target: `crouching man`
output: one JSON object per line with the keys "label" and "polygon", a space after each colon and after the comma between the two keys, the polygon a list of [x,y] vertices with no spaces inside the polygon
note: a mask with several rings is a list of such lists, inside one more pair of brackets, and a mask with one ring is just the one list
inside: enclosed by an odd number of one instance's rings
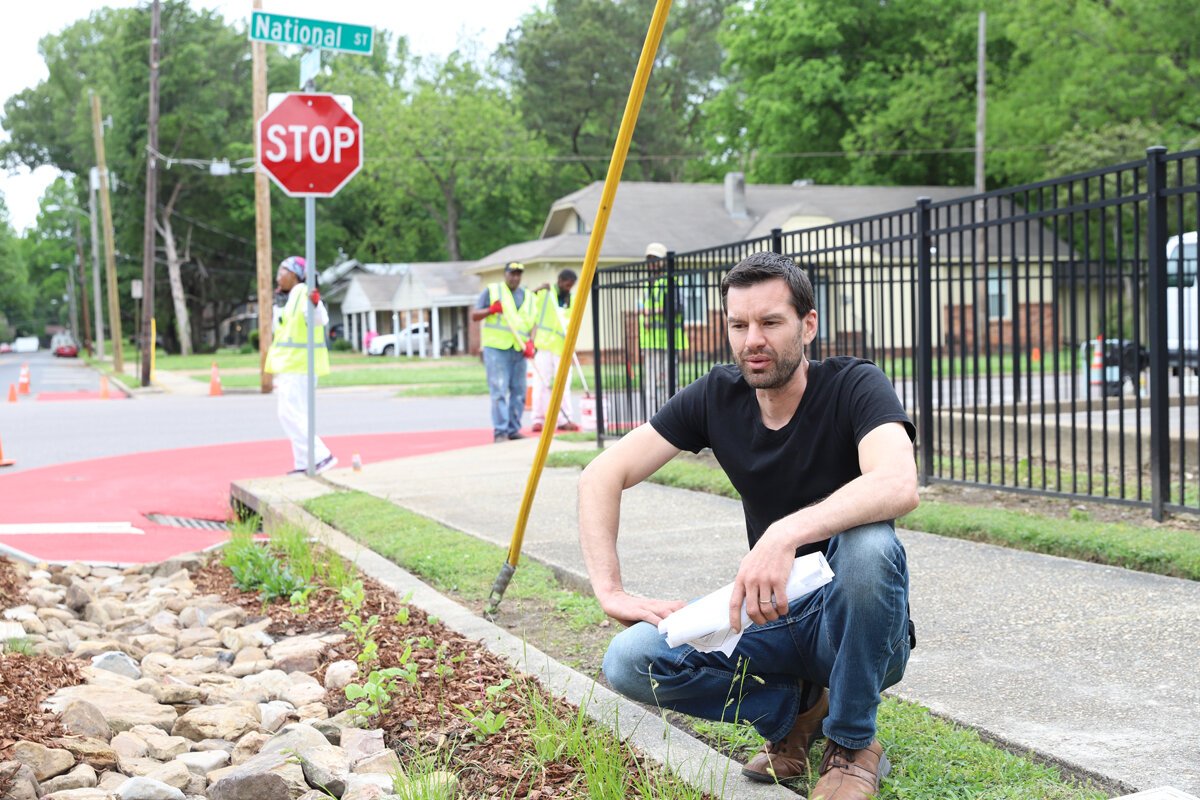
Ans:
{"label": "crouching man", "polygon": [[[890,766],[876,737],[876,716],[882,690],[901,680],[914,640],[908,614],[908,576],[905,552],[892,522],[918,504],[912,425],[885,375],[871,362],[845,356],[808,361],[805,352],[818,330],[812,285],[790,257],[759,252],[741,261],[720,284],[735,365],[720,365],[673,397],[653,418],[608,449],[582,473],[579,491],[580,540],[593,589],[605,613],[629,627],[612,640],[602,667],[612,688],[635,700],[711,720],[748,720],[768,742],[742,771],[757,782],[809,779],[808,752],[816,738],[828,739],[810,799],[843,800],[874,797]],[[685,604],[680,600],[641,597],[624,591],[616,546],[622,490],[638,484],[683,450],[695,452],[709,447],[742,497],[750,549],[739,565],[729,611],[731,624],[738,629],[743,600],[751,621],[731,657],[667,645],[657,623]],[[826,586],[787,603],[785,587],[795,556],[823,550],[836,576]]]}

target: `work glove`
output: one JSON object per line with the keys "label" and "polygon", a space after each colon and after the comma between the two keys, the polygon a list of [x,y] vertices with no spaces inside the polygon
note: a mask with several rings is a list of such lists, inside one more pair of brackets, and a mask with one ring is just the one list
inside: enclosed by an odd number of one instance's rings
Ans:
{"label": "work glove", "polygon": [[319,290],[314,288],[310,294],[311,301],[314,306],[320,303],[320,295]]}
{"label": "work glove", "polygon": [[525,359],[532,359],[535,354],[535,349],[533,340],[527,340],[524,347],[523,352]]}
{"label": "work glove", "polygon": [[500,300],[496,300],[490,305],[488,310],[490,314],[500,314],[503,312],[503,308],[502,304]]}

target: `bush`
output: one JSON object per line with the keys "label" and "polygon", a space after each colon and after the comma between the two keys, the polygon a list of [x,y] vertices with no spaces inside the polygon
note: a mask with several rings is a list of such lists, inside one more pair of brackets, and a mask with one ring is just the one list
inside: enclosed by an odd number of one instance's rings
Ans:
{"label": "bush", "polygon": [[353,350],[352,343],[344,339],[334,340],[330,345],[330,350],[336,352],[349,352]]}
{"label": "bush", "polygon": [[239,354],[252,354],[257,352],[257,347],[248,343],[241,346],[238,351]]}
{"label": "bush", "polygon": [[251,349],[250,353],[259,350],[259,333],[257,329],[253,329],[248,333],[247,342]]}

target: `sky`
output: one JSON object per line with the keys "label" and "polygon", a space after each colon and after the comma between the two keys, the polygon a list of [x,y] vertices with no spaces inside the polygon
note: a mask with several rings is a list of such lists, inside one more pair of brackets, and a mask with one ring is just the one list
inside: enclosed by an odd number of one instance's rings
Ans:
{"label": "sky", "polygon": [[[413,51],[420,54],[446,55],[462,42],[476,41],[482,53],[490,53],[525,13],[546,4],[535,0],[391,0],[262,0],[263,11],[301,17],[371,26],[407,36]],[[6,3],[4,11],[5,45],[0,50],[0,102],[48,77],[37,47],[38,41],[48,33],[56,33],[99,8],[146,5],[146,1],[122,0],[52,0],[40,3]],[[23,168],[12,174],[0,168],[0,185],[13,227],[20,232],[35,222],[40,195],[57,174],[52,168],[42,167],[32,173]],[[247,22],[253,7],[251,0],[188,0],[193,7],[216,10],[229,22]]]}

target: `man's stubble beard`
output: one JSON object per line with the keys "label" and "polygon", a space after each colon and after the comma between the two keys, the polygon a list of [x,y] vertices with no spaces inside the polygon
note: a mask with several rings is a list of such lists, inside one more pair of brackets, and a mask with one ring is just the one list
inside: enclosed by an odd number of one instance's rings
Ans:
{"label": "man's stubble beard", "polygon": [[[769,390],[779,389],[787,384],[804,361],[804,347],[802,342],[798,337],[793,355],[785,356],[769,348],[763,348],[753,353],[748,353],[736,356],[736,363],[744,378],[751,387],[756,389]],[[748,369],[745,362],[746,357],[764,352],[773,358],[773,367],[765,373],[754,373]]]}

